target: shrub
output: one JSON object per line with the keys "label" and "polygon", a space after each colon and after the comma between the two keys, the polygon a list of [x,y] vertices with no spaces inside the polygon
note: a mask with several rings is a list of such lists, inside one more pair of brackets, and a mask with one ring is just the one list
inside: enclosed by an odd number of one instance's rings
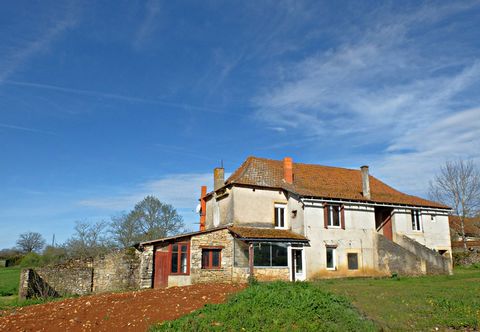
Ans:
{"label": "shrub", "polygon": [[32,252],[30,253],[29,253],[23,257],[20,263],[20,266],[24,268],[38,267],[39,266],[42,264],[42,258],[39,254]]}

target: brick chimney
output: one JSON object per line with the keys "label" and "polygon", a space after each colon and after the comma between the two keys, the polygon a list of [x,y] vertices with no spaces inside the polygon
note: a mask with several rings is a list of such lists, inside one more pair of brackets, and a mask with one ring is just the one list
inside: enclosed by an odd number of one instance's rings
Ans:
{"label": "brick chimney", "polygon": [[369,166],[361,166],[362,180],[362,193],[365,199],[371,199],[370,187],[369,180]]}
{"label": "brick chimney", "polygon": [[285,182],[291,184],[293,183],[293,162],[291,157],[285,157],[283,161],[284,179]]}
{"label": "brick chimney", "polygon": [[207,193],[207,186],[201,186],[201,193],[200,202],[201,206],[200,217],[200,231],[204,231],[205,230],[206,214],[206,204],[205,197]]}
{"label": "brick chimney", "polygon": [[218,167],[214,169],[214,191],[218,190],[219,189],[224,186],[225,182],[224,175],[224,168],[222,167]]}

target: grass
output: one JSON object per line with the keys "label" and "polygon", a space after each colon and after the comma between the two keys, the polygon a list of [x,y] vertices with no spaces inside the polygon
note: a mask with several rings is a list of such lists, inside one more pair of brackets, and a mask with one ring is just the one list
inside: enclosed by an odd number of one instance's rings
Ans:
{"label": "grass", "polygon": [[7,296],[16,295],[18,292],[19,281],[21,268],[17,267],[8,267],[6,268],[0,268],[0,297]]}
{"label": "grass", "polygon": [[460,329],[475,330],[480,329],[480,269],[470,268],[457,268],[452,276],[434,276],[382,279],[358,279],[324,280],[314,283],[322,290],[345,296],[365,315],[373,320],[382,328],[386,330],[403,331],[416,331]]}
{"label": "grass", "polygon": [[375,331],[376,327],[372,322],[361,317],[348,301],[342,296],[331,294],[309,283],[297,283],[276,282],[272,283],[262,283],[251,286],[244,291],[235,295],[225,304],[213,305],[207,305],[202,309],[196,311],[177,320],[168,322],[152,327],[150,331],[360,331]]}
{"label": "grass", "polygon": [[227,303],[216,305],[209,305],[188,315],[176,320],[153,326],[151,331],[317,331],[367,331],[376,330],[411,331],[480,330],[480,266],[469,268],[456,268],[453,275],[375,279],[370,278],[333,279],[306,283],[287,283],[281,282],[257,284],[234,296]]}

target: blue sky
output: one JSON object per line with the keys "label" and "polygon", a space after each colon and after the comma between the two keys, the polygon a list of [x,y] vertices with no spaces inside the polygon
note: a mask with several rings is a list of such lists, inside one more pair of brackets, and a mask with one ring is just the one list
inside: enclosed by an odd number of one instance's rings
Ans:
{"label": "blue sky", "polygon": [[194,212],[201,184],[212,185],[211,172],[223,160],[227,172],[233,171],[249,155],[280,159],[288,155],[296,161],[356,168],[367,163],[375,176],[408,193],[426,195],[429,180],[444,160],[460,157],[480,160],[480,1],[452,2],[337,2],[241,1],[237,2],[203,1],[125,1],[99,2],[17,1],[3,4],[0,17],[0,248],[13,246],[20,232],[38,231],[50,240],[54,232],[60,243],[71,235],[75,220],[95,222],[127,210],[149,193],[176,207],[192,230],[198,227]]}

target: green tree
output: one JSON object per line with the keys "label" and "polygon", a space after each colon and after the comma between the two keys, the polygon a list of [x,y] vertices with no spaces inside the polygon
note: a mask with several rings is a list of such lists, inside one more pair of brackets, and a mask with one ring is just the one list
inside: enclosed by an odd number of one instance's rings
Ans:
{"label": "green tree", "polygon": [[121,215],[121,216],[112,218],[111,230],[114,239],[121,247],[126,247],[138,242],[146,241],[173,235],[177,234],[184,229],[184,225],[183,220],[172,205],[163,203],[157,198],[153,196],[146,196],[143,200],[136,204],[134,208],[130,213]]}

